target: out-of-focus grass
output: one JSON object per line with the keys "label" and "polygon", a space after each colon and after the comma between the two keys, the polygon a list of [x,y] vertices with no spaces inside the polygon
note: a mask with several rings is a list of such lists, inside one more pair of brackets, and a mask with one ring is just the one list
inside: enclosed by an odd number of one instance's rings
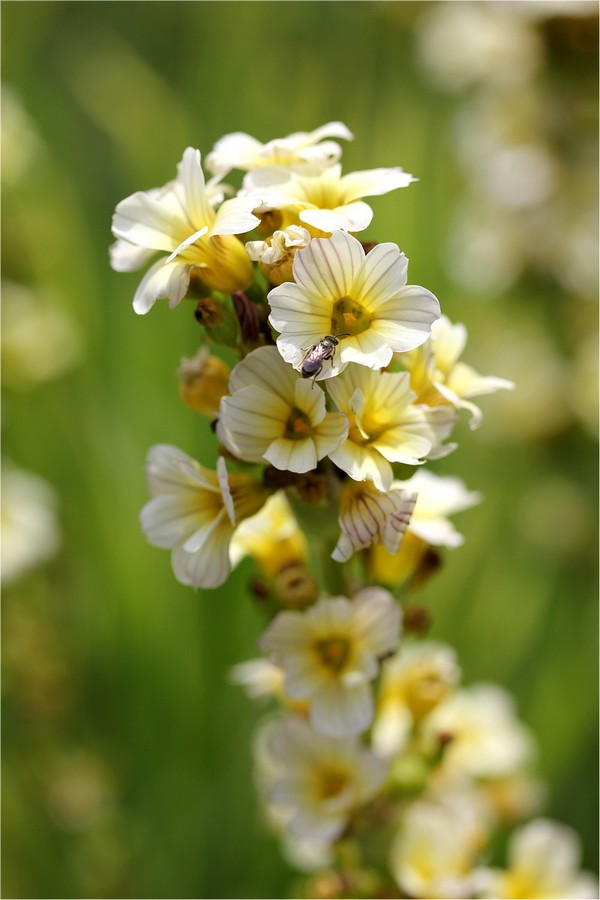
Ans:
{"label": "out-of-focus grass", "polygon": [[[415,34],[424,3],[30,3],[3,5],[3,81],[29,116],[30,147],[4,118],[4,277],[29,288],[41,302],[67,309],[80,328],[85,358],[67,375],[26,390],[5,387],[3,454],[47,479],[59,491],[63,547],[55,561],[6,589],[4,621],[4,895],[16,897],[250,897],[286,895],[291,874],[259,822],[251,775],[250,746],[258,711],[226,679],[229,666],[253,655],[262,620],[245,592],[252,568],[245,562],[222,589],[198,595],[173,581],[167,554],[145,544],[137,519],[146,495],[142,464],[151,443],[172,442],[207,463],[213,459],[214,436],[178,399],[175,371],[181,357],[195,352],[199,335],[189,304],[170,311],[160,302],[144,319],[133,314],[130,301],[140,276],[112,273],[107,256],[113,205],[129,193],[168,181],[186,144],[208,151],[218,136],[245,129],[263,140],[340,118],[357,134],[343,151],[346,170],[399,164],[422,179],[407,190],[374,200],[375,219],[367,237],[397,241],[411,259],[409,280],[432,288],[448,315],[470,327],[468,358],[483,371],[513,378],[514,355],[506,324],[518,335],[531,322],[560,352],[580,309],[540,273],[493,300],[460,291],[441,263],[452,211],[465,187],[450,153],[450,119],[459,102],[429,87],[415,60]],[[596,454],[591,436],[572,413],[528,435],[500,396],[482,400],[486,417],[479,433],[460,425],[457,453],[435,465],[438,472],[457,474],[486,495],[485,503],[457,520],[467,544],[446,557],[445,569],[414,598],[432,608],[435,636],[457,646],[467,680],[499,681],[511,689],[540,743],[540,770],[551,786],[547,812],[576,827],[584,839],[586,866],[596,865],[596,647],[595,538]],[[574,74],[559,55],[548,71],[557,91],[577,76],[587,93],[595,62],[583,53]]]}

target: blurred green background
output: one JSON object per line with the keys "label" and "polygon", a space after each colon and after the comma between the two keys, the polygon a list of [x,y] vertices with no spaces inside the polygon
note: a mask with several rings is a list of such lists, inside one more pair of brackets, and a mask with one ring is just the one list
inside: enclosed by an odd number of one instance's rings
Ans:
{"label": "blurred green background", "polygon": [[198,594],[174,582],[167,553],[146,545],[137,522],[147,496],[143,469],[147,448],[155,442],[173,443],[207,463],[214,459],[214,438],[207,426],[178,400],[175,370],[198,346],[199,330],[186,303],[171,312],[162,302],[142,319],[130,307],[139,274],[116,274],[109,269],[110,218],[116,203],[128,194],[169,181],[187,144],[208,152],[220,135],[240,129],[264,140],[342,119],[356,136],[344,149],[344,170],[400,165],[421,179],[406,190],[373,200],[375,219],[365,239],[396,241],[410,258],[409,281],[433,289],[450,319],[466,323],[471,338],[463,358],[482,372],[514,379],[519,389],[483,399],[484,423],[474,434],[461,421],[458,451],[431,469],[461,476],[486,502],[457,518],[466,546],[446,554],[444,568],[415,598],[433,612],[433,636],[457,646],[467,681],[499,681],[515,694],[520,715],[538,735],[540,772],[550,787],[545,812],[575,827],[583,839],[585,866],[597,867],[596,375],[597,223],[597,3],[272,2],[5,2],[2,6],[3,118],[3,312],[5,513],[9,520],[28,490],[12,492],[14,467],[41,477],[53,488],[57,522],[13,546],[7,524],[3,627],[4,665],[3,896],[8,897],[280,897],[288,894],[291,873],[260,823],[252,782],[250,749],[254,725],[262,713],[226,680],[230,665],[253,656],[262,621],[245,591],[253,567],[246,561],[222,589]]}

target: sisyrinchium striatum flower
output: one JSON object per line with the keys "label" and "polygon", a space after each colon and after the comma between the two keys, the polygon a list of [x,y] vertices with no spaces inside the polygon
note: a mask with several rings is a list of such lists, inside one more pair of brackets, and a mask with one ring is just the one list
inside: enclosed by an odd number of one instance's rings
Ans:
{"label": "sisyrinchium striatum flower", "polygon": [[[201,457],[215,460],[205,466],[175,446],[160,443],[149,450],[146,472],[151,497],[140,513],[142,529],[150,544],[169,550],[176,580],[199,589],[220,588],[239,563],[235,588],[228,589],[224,613],[237,629],[239,603],[250,593],[260,620],[257,657],[235,665],[229,678],[252,698],[278,710],[258,730],[255,745],[256,779],[266,825],[276,833],[289,864],[308,874],[293,892],[301,898],[388,897],[593,897],[598,886],[580,867],[575,835],[548,820],[533,820],[510,838],[505,869],[493,857],[498,832],[537,814],[545,791],[534,770],[535,743],[507,691],[494,684],[463,685],[458,655],[440,636],[426,637],[433,611],[412,601],[415,594],[443,566],[443,553],[465,541],[448,517],[479,504],[482,496],[454,476],[435,472],[436,462],[457,448],[455,428],[465,411],[471,427],[482,421],[472,397],[514,387],[505,377],[481,376],[460,358],[468,339],[465,325],[450,323],[431,289],[408,284],[408,259],[398,245],[375,232],[360,243],[374,213],[364,199],[409,186],[415,179],[398,167],[342,172],[340,140],[353,139],[344,123],[336,122],[264,142],[240,131],[226,134],[205,158],[206,180],[199,150],[186,148],[174,179],[161,188],[135,192],[117,205],[113,220],[112,266],[126,272],[151,264],[134,295],[134,311],[145,314],[159,298],[189,317],[195,353],[182,359],[177,383]],[[223,182],[231,172],[241,185],[238,191]],[[411,243],[401,229],[394,238]],[[405,192],[392,195],[400,207]]]}

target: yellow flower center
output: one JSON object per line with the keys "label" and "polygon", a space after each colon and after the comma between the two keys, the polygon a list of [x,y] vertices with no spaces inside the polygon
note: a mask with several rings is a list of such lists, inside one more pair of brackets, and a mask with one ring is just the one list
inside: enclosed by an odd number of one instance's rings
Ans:
{"label": "yellow flower center", "polygon": [[322,640],[317,642],[316,647],[320,659],[325,666],[337,673],[343,668],[348,658],[350,650],[349,642],[343,638],[334,637]]}
{"label": "yellow flower center", "polygon": [[285,438],[293,440],[304,440],[312,434],[312,427],[311,422],[308,416],[298,408],[294,407],[291,412],[286,423],[284,434]]}
{"label": "yellow flower center", "polygon": [[339,796],[344,790],[348,782],[348,778],[347,774],[338,770],[332,770],[324,769],[319,774],[319,783],[318,787],[320,796],[323,800]]}
{"label": "yellow flower center", "polygon": [[331,334],[335,336],[343,334],[353,336],[361,333],[369,328],[371,323],[371,316],[367,310],[359,303],[350,297],[346,296],[336,301],[333,306],[331,318]]}

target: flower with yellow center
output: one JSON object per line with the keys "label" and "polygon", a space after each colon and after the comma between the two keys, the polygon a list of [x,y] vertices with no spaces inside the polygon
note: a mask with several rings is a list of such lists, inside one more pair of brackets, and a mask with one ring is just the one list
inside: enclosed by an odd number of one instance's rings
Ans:
{"label": "flower with yellow center", "polygon": [[369,482],[354,482],[346,481],[341,489],[339,499],[341,535],[331,557],[338,562],[346,562],[355,552],[382,544],[390,554],[395,554],[400,549],[417,497],[401,489],[391,489],[386,492],[382,492]]}
{"label": "flower with yellow center", "polygon": [[252,462],[268,461],[277,469],[303,473],[313,470],[319,460],[335,449],[347,434],[348,422],[342,413],[327,412],[323,390],[314,389],[311,383],[300,378],[295,371],[284,363],[275,347],[261,347],[251,353],[233,369],[230,380],[231,395],[222,399],[217,434],[226,448],[241,459]]}
{"label": "flower with yellow center", "polygon": [[503,897],[507,900],[555,900],[561,899],[598,898],[598,883],[593,874],[579,871],[581,851],[578,837],[572,829],[548,819],[536,819],[514,833],[508,845],[508,866],[507,870],[491,869],[482,869],[479,876],[484,889],[478,895],[487,898]]}
{"label": "flower with yellow center", "polygon": [[383,785],[386,772],[385,764],[353,738],[336,739],[315,732],[302,717],[289,716],[272,726],[257,744],[257,761],[259,781],[271,818],[295,838],[308,838],[319,841],[333,841],[340,836],[353,814],[375,797]]}
{"label": "flower with yellow center", "polygon": [[392,190],[408,186],[415,179],[400,168],[383,168],[353,172],[343,175],[341,165],[336,164],[323,171],[291,171],[280,168],[256,169],[244,178],[244,192],[256,197],[257,214],[273,210],[280,211],[282,227],[294,224],[306,225],[315,235],[330,234],[338,230],[357,232],[366,229],[373,218],[373,209],[360,198],[385,194]]}
{"label": "flower with yellow center", "polygon": [[338,410],[347,416],[350,425],[348,436],[330,456],[335,464],[357,481],[370,480],[382,491],[388,491],[393,481],[393,462],[414,465],[446,455],[455,445],[441,446],[441,442],[448,436],[456,420],[449,409],[432,410],[414,405],[414,394],[411,390],[408,373],[374,371],[351,363],[343,374],[328,382],[327,389]]}
{"label": "flower with yellow center", "polygon": [[475,866],[477,862],[480,848],[480,828],[473,822],[470,814],[463,815],[460,809],[448,808],[443,805],[426,801],[417,801],[405,811],[400,829],[390,849],[390,867],[400,888],[407,896],[429,900],[478,896]]}
{"label": "flower with yellow center", "polygon": [[368,728],[373,716],[373,703],[369,682],[376,676],[379,669],[378,659],[395,648],[399,640],[401,617],[399,606],[388,592],[379,588],[364,588],[351,600],[341,597],[323,599],[303,612],[281,612],[274,619],[261,638],[258,644],[274,663],[282,668],[284,673],[284,691],[290,698],[310,700],[310,722],[318,732],[334,737],[343,737],[358,734]]}
{"label": "flower with yellow center", "polygon": [[257,479],[241,474],[228,474],[223,457],[218,459],[217,471],[208,470],[179,449],[169,445],[157,445],[149,449],[147,475],[152,498],[141,511],[141,524],[150,544],[172,550],[172,564],[177,581],[198,588],[212,588],[224,583],[231,569],[229,546],[236,524],[257,512],[266,500],[268,492]]}
{"label": "flower with yellow center", "polygon": [[268,299],[271,309],[270,322],[279,334],[276,345],[285,361],[300,369],[308,350],[330,334],[340,342],[332,359],[324,360],[316,380],[337,375],[351,361],[377,370],[388,365],[394,353],[415,348],[428,338],[432,323],[440,315],[438,300],[425,288],[406,285],[408,260],[394,243],[378,244],[366,256],[360,241],[345,232],[339,230],[329,238],[316,238],[295,254],[293,268],[295,282],[282,284],[269,292]]}
{"label": "flower with yellow center", "polygon": [[481,376],[471,367],[459,360],[468,340],[465,326],[460,323],[452,324],[444,314],[432,325],[430,338],[417,349],[401,354],[399,360],[410,373],[411,385],[417,396],[416,402],[431,406],[450,405],[458,409],[466,409],[471,413],[470,428],[476,428],[480,424],[482,416],[481,410],[467,398],[491,393],[501,389],[514,389],[514,382],[494,376]]}
{"label": "flower with yellow center", "polygon": [[433,753],[444,743],[444,752],[440,770],[450,777],[501,778],[522,770],[532,759],[534,746],[530,731],[516,717],[512,700],[508,693],[497,685],[484,683],[457,690],[435,707],[422,724],[423,747]]}
{"label": "flower with yellow center", "polygon": [[253,280],[253,268],[242,243],[236,235],[250,231],[260,222],[251,212],[256,203],[248,198],[237,197],[224,201],[215,212],[206,188],[199,151],[188,146],[179,165],[176,179],[160,189],[134,193],[119,203],[113,216],[112,229],[117,241],[111,248],[111,264],[116,271],[133,271],[146,264],[158,250],[169,254],[157,262],[146,273],[135,294],[133,304],[135,312],[145,314],[159,298],[168,299],[170,307],[177,306],[188,290],[190,277],[196,274],[207,288],[225,292],[245,289]]}
{"label": "flower with yellow center", "polygon": [[413,643],[404,643],[395,655],[384,662],[372,738],[373,746],[377,753],[384,756],[396,755],[404,749],[412,728],[417,724],[443,700],[447,697],[459,680],[460,672],[455,651],[450,647],[440,643],[424,641]]}
{"label": "flower with yellow center", "polygon": [[352,141],[353,135],[342,122],[331,122],[310,132],[297,132],[283,138],[277,138],[263,144],[246,133],[238,132],[226,135],[217,141],[213,149],[206,157],[206,168],[216,175],[223,175],[233,169],[251,170],[264,167],[301,167],[309,165],[313,167],[324,168],[336,162],[341,155],[341,148],[337,143],[323,138],[340,138]]}

